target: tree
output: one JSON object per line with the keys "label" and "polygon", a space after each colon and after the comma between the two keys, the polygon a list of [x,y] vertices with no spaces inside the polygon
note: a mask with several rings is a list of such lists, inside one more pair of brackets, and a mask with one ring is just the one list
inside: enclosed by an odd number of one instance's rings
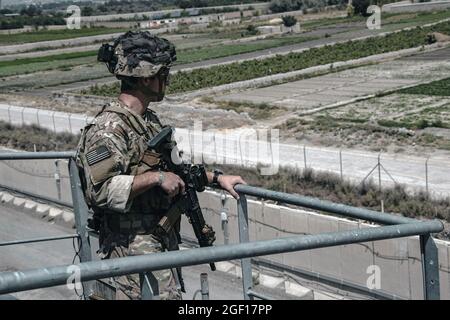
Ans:
{"label": "tree", "polygon": [[0,14],[10,14],[14,12],[8,9],[1,9],[0,12]]}
{"label": "tree", "polygon": [[93,14],[94,10],[92,7],[88,7],[86,6],[82,8],[81,13],[82,16],[91,16]]}
{"label": "tree", "polygon": [[108,12],[108,10],[107,6],[103,5],[100,5],[98,8],[99,11],[103,13]]}
{"label": "tree", "polygon": [[39,8],[35,5],[30,5],[27,7],[22,9],[20,12],[21,15],[26,15],[31,17],[33,16],[37,16],[41,14],[42,13],[42,9]]}
{"label": "tree", "polygon": [[258,31],[254,25],[251,24],[247,26],[246,31],[247,35],[254,35],[258,34]]}
{"label": "tree", "polygon": [[367,8],[371,5],[371,1],[369,0],[353,0],[352,3],[352,4],[354,8],[354,12],[355,14],[359,14],[363,16],[367,16],[371,15],[367,13]]}
{"label": "tree", "polygon": [[176,4],[179,8],[183,9],[190,8],[192,7],[192,3],[191,5],[190,1],[186,0],[178,0],[180,1],[176,1]]}
{"label": "tree", "polygon": [[282,19],[284,26],[289,28],[297,24],[297,19],[293,16],[283,16]]}
{"label": "tree", "polygon": [[347,7],[346,12],[347,10],[347,17],[353,17],[355,13],[355,9],[352,4],[348,4]]}

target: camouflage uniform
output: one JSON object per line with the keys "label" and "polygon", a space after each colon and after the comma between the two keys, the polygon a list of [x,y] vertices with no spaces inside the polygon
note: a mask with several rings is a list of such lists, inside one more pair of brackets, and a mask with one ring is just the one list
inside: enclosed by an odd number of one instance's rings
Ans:
{"label": "camouflage uniform", "polygon": [[[171,250],[177,250],[179,241],[179,226],[163,239],[159,238],[153,234],[157,223],[171,205],[170,199],[160,187],[155,187],[132,199],[130,197],[134,176],[149,170],[157,170],[160,165],[158,154],[147,151],[147,142],[161,130],[162,125],[155,113],[149,109],[144,116],[139,115],[117,100],[104,106],[102,110],[84,130],[78,147],[77,162],[80,170],[87,203],[92,209],[98,223],[100,248],[99,253],[103,259]],[[160,299],[181,299],[181,291],[177,288],[174,270],[164,270],[152,273],[159,281]],[[139,275],[128,275],[115,278],[116,294],[117,299],[140,299]]]}

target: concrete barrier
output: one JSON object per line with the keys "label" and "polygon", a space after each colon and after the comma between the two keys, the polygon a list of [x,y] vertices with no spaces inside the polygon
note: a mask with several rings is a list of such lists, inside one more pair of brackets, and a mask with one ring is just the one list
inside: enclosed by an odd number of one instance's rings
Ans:
{"label": "concrete barrier", "polygon": [[[332,277],[339,282],[346,282],[365,287],[369,278],[368,267],[374,265],[379,267],[381,272],[381,291],[406,299],[423,299],[423,289],[419,237],[404,238],[318,249],[307,251],[266,256],[263,259],[294,268]],[[248,199],[248,206],[250,241],[286,237],[295,234],[313,234],[362,228],[370,226],[359,222],[299,209],[290,208]],[[222,228],[221,211],[227,211],[230,243],[239,243],[239,234],[236,201],[228,195],[224,206],[222,208],[221,193],[209,190],[198,195],[206,221],[215,229],[217,238],[215,245],[225,244],[225,238]],[[38,161],[34,173],[41,176],[27,177],[27,180],[10,167],[0,165],[1,183],[37,194],[44,193],[48,197],[57,197],[55,182],[49,177],[43,177],[43,170],[47,170],[55,164]],[[3,191],[0,195],[2,203],[23,208],[23,210],[48,221],[70,227],[74,227],[74,217],[72,212],[44,204],[34,203],[30,200],[18,199]],[[449,242],[436,240],[439,252],[441,295],[441,299],[450,299],[449,272]],[[184,237],[195,238],[192,228],[184,216],[182,222],[182,233]],[[70,195],[70,185],[66,183],[61,185],[61,193],[66,196]],[[268,279],[259,277],[259,281],[270,283],[278,279]],[[239,269],[228,266],[235,273],[239,273]],[[287,289],[295,291],[293,287],[285,283]],[[34,179],[34,184],[27,183]]]}
{"label": "concrete barrier", "polygon": [[415,3],[398,3],[387,4],[382,6],[382,12],[391,13],[415,12],[434,11],[445,10],[450,8],[450,1],[429,1],[431,2]]}
{"label": "concrete barrier", "polygon": [[[371,273],[369,267],[374,266],[379,268],[381,272],[381,292],[388,293],[404,299],[423,299],[422,267],[421,262],[419,236],[350,245],[277,255],[267,256],[264,259],[298,269],[329,276],[361,287],[366,287]],[[326,232],[347,230],[370,227],[372,225],[316,213],[305,210],[288,208],[256,201],[248,200],[248,207],[250,240],[270,239],[288,236],[294,234],[314,234]],[[439,252],[440,264],[441,298],[449,299],[450,290],[449,283],[449,269],[448,252],[449,242],[436,240]],[[220,219],[217,214],[209,214],[213,212],[219,212],[221,208],[206,208],[211,205],[220,206],[220,195],[212,191],[208,191],[202,194],[201,203],[207,220],[220,235]],[[230,243],[236,243],[238,238],[237,232],[230,232]],[[230,197],[225,207],[230,209],[237,204]],[[233,218],[230,228],[238,227]],[[219,239],[223,238],[218,237],[218,245],[222,244]]]}

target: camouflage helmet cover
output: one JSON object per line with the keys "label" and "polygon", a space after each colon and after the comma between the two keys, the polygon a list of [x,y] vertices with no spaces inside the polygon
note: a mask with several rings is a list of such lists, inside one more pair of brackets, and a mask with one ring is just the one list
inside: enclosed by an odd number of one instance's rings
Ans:
{"label": "camouflage helmet cover", "polygon": [[166,39],[158,37],[147,31],[138,31],[140,32],[129,31],[115,40],[114,45],[103,44],[98,53],[98,61],[105,62],[110,72],[117,76],[140,77],[151,77],[156,75],[162,67],[170,67],[177,58],[175,47],[171,42]]}

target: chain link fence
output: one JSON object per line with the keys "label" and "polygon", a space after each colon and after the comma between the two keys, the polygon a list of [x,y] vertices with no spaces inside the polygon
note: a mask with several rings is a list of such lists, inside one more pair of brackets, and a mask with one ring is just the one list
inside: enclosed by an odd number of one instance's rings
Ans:
{"label": "chain link fence", "polygon": [[[260,139],[259,135],[238,130],[220,131],[187,130],[179,128],[176,132],[176,140],[186,156],[197,162],[239,165],[246,167],[253,167],[262,164],[272,168],[268,172],[277,173],[276,169],[281,166],[302,169],[306,168],[318,171],[327,171],[338,175],[343,179],[348,179],[357,185],[371,180],[381,188],[391,187],[397,184],[404,185],[407,191],[415,192],[422,191],[434,198],[446,198],[450,196],[450,181],[447,176],[450,171],[450,159],[443,159],[390,154],[379,154],[371,152],[364,152],[279,143],[277,138]],[[37,125],[55,132],[70,132],[74,134],[79,134],[81,129],[93,119],[83,114],[74,114],[40,109],[19,107],[0,104],[0,120],[16,125]],[[42,173],[53,176],[55,171]]]}

